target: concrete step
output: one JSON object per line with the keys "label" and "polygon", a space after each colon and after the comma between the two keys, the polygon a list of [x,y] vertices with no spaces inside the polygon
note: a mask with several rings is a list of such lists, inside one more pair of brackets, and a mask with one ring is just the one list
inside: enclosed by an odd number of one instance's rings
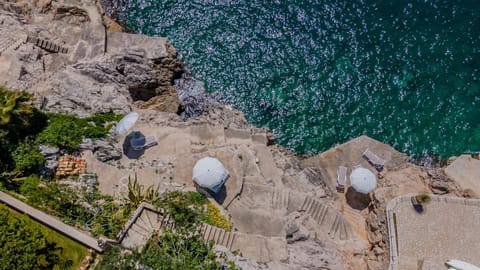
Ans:
{"label": "concrete step", "polygon": [[352,234],[351,228],[347,222],[343,219],[342,226],[340,233],[340,240],[347,240],[351,238]]}
{"label": "concrete step", "polygon": [[351,224],[360,228],[363,228],[365,225],[365,220],[359,211],[351,208],[347,206],[343,208],[343,214],[345,219]]}
{"label": "concrete step", "polygon": [[337,212],[329,206],[324,203],[309,196],[306,196],[301,208],[307,214],[317,223],[321,226],[328,230],[328,234],[334,239],[347,240],[352,236],[350,224],[345,220],[341,214]]}
{"label": "concrete step", "polygon": [[273,189],[272,202],[272,204],[273,208],[278,209],[284,209],[288,208],[289,200],[289,190],[284,188],[279,188],[277,187]]}
{"label": "concrete step", "polygon": [[240,203],[245,207],[249,209],[256,208],[257,208],[256,202],[251,198],[246,196],[242,196],[241,198],[240,196]]}
{"label": "concrete step", "polygon": [[149,231],[153,231],[153,229],[150,223],[146,218],[146,210],[143,210],[141,215],[139,215],[135,223],[141,227]]}
{"label": "concrete step", "polygon": [[229,237],[228,238],[225,246],[230,250],[232,249],[232,246],[235,240],[235,238],[237,234],[230,232],[228,232]]}
{"label": "concrete step", "polygon": [[147,210],[146,215],[150,223],[152,228],[155,230],[159,230],[161,227],[161,225],[162,215],[159,214],[152,211],[148,211]]}
{"label": "concrete step", "polygon": [[145,224],[138,219],[137,219],[135,223],[131,226],[134,227],[138,230],[141,230],[147,234],[149,234],[153,232],[152,228],[150,226],[150,228],[145,226]]}
{"label": "concrete step", "polygon": [[141,216],[145,224],[148,224],[148,226],[155,230],[155,223],[157,222],[152,222],[150,218],[150,213],[155,213],[149,210],[145,209],[144,210]]}
{"label": "concrete step", "polygon": [[331,224],[330,229],[328,233],[332,239],[334,239],[340,225],[339,215],[336,215],[333,223]]}
{"label": "concrete step", "polygon": [[232,246],[235,238],[235,233],[231,232],[228,232],[222,229],[208,224],[203,223],[199,225],[199,227],[198,232],[203,239],[207,241],[213,241],[215,245],[221,245],[226,247],[230,250]]}
{"label": "concrete step", "polygon": [[148,239],[150,235],[150,231],[147,230],[141,227],[135,223],[130,227],[130,228],[128,232],[128,236],[132,237],[132,232],[141,236],[146,239]]}
{"label": "concrete step", "polygon": [[34,37],[28,36],[26,40],[28,42],[30,42],[41,48],[51,52],[58,53],[64,53],[64,54],[68,53],[68,48],[63,47],[51,41],[38,38]]}
{"label": "concrete step", "polygon": [[160,222],[160,228],[161,228],[175,229],[175,224],[173,218],[169,215],[164,215],[166,216],[162,216],[162,218]]}

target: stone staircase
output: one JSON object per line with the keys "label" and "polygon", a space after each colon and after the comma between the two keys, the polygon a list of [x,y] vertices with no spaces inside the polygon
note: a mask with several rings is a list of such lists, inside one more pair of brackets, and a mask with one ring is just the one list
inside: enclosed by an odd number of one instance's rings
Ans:
{"label": "stone staircase", "polygon": [[345,206],[343,209],[343,215],[346,221],[347,221],[353,226],[359,228],[365,228],[365,220],[358,210],[352,209],[351,207]]}
{"label": "stone staircase", "polygon": [[21,37],[16,37],[12,38],[7,36],[4,36],[0,37],[0,55],[4,52],[11,49],[12,50],[16,50],[21,44],[25,43],[25,38]]}
{"label": "stone staircase", "polygon": [[290,190],[285,188],[274,187],[272,195],[272,207],[275,209],[287,209],[289,204],[290,194]]}
{"label": "stone staircase", "polygon": [[28,36],[26,41],[32,43],[41,48],[51,52],[58,53],[64,53],[64,54],[68,53],[68,48],[63,47],[54,43],[54,42],[38,38],[34,37]]}
{"label": "stone staircase", "polygon": [[201,223],[198,229],[198,231],[202,238],[207,241],[213,241],[215,245],[220,245],[225,247],[231,250],[233,244],[235,240],[236,234],[237,233],[232,232],[228,232],[223,229],[203,223]]}
{"label": "stone staircase", "polygon": [[337,214],[328,234],[330,235],[330,237],[334,239],[347,240],[351,237],[351,229],[349,225],[340,213],[337,213]]}
{"label": "stone staircase", "polygon": [[346,240],[350,239],[352,235],[350,226],[343,217],[340,213],[331,207],[309,196],[306,196],[302,206],[301,210],[305,211],[311,218],[323,228],[327,230],[329,235],[333,239],[342,240]]}
{"label": "stone staircase", "polygon": [[143,246],[152,236],[154,232],[164,228],[174,229],[175,227],[173,219],[169,216],[145,207],[141,207],[140,213],[136,213],[131,221],[127,223],[126,228],[118,237],[119,241],[124,247],[129,248],[135,248]]}

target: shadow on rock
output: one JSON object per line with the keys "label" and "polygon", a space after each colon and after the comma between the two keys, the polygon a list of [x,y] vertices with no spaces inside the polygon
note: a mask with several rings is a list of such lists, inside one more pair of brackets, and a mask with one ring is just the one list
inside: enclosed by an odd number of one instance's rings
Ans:
{"label": "shadow on rock", "polygon": [[134,144],[136,146],[141,145],[141,140],[145,141],[145,137],[141,132],[135,131],[126,136],[126,137],[123,144],[123,153],[130,159],[137,159],[143,155],[145,151],[145,147],[138,147],[134,148]]}

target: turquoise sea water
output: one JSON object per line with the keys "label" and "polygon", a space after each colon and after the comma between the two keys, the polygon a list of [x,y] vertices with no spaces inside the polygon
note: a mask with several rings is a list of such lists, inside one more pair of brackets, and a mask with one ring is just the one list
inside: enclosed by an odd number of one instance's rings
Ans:
{"label": "turquoise sea water", "polygon": [[208,91],[217,93],[222,99],[244,112],[249,120],[259,126],[268,126],[277,135],[279,143],[299,153],[316,153],[363,134],[387,143],[413,156],[437,155],[445,157],[471,150],[480,150],[480,0],[422,1],[408,0],[381,1],[329,0],[240,1],[230,0],[121,0],[116,11],[118,18],[136,32],[169,37],[197,79],[204,82]]}

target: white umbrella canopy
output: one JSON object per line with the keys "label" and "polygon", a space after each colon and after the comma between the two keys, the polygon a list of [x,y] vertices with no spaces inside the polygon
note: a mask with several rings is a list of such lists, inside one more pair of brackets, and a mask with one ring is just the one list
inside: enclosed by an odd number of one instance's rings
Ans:
{"label": "white umbrella canopy", "polygon": [[139,114],[135,112],[131,112],[122,118],[117,124],[115,132],[117,136],[119,136],[125,133],[131,128],[132,128],[138,119],[139,118]]}
{"label": "white umbrella canopy", "polygon": [[375,176],[370,170],[363,168],[357,168],[352,171],[350,178],[351,186],[358,192],[362,193],[367,194],[375,190],[375,189],[377,185],[377,181]]}
{"label": "white umbrella canopy", "polygon": [[193,173],[192,180],[202,187],[207,188],[216,193],[219,192],[228,176],[228,172],[223,165],[218,159],[210,157],[206,157],[197,161],[193,169]]}

